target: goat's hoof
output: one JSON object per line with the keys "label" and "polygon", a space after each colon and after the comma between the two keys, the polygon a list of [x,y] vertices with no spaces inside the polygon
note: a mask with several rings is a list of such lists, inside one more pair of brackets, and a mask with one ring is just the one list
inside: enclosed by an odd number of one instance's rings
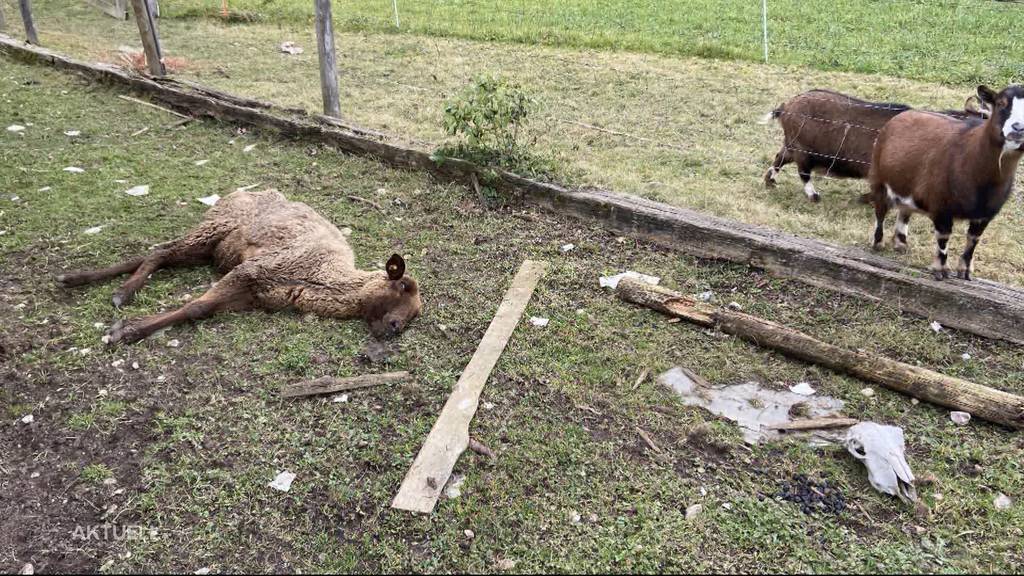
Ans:
{"label": "goat's hoof", "polygon": [[130,344],[138,341],[142,339],[142,335],[133,327],[131,323],[127,323],[123,320],[119,320],[108,330],[103,339],[104,343],[110,346],[120,343],[125,344]]}
{"label": "goat's hoof", "polygon": [[970,270],[966,269],[960,269],[956,271],[956,276],[961,279],[967,281],[971,281],[971,274]]}
{"label": "goat's hoof", "polygon": [[55,276],[55,281],[60,287],[67,288],[77,286],[85,283],[85,282],[80,274],[70,273],[63,273]]}
{"label": "goat's hoof", "polygon": [[905,254],[908,250],[908,245],[905,243],[900,243],[898,242],[893,244],[893,249],[898,253]]}
{"label": "goat's hoof", "polygon": [[942,269],[932,269],[932,273],[935,280],[940,281],[949,278],[950,274],[950,271],[947,267]]}
{"label": "goat's hoof", "polygon": [[119,308],[131,302],[131,296],[118,291],[113,294],[112,301],[114,307]]}
{"label": "goat's hoof", "polygon": [[872,248],[875,252],[880,252],[884,249],[884,245],[881,241],[877,241],[873,243]]}
{"label": "goat's hoof", "polygon": [[821,199],[820,194],[816,193],[813,194],[809,196],[808,195],[809,200],[813,203],[819,203]]}

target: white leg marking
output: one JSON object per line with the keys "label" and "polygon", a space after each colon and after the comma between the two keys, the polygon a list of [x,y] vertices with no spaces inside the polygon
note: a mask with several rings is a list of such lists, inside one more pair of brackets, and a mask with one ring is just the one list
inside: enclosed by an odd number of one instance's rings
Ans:
{"label": "white leg marking", "polygon": [[808,182],[804,184],[804,191],[806,196],[811,199],[814,199],[819,196],[813,185],[812,181],[808,181]]}

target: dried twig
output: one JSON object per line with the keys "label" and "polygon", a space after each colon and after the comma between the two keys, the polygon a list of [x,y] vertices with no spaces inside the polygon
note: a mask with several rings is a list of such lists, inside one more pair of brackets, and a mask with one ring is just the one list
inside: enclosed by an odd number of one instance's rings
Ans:
{"label": "dried twig", "polygon": [[660,454],[662,451],[654,442],[647,432],[640,428],[641,427],[636,427],[637,432],[641,438],[651,450],[655,452]]}
{"label": "dried twig", "polygon": [[141,105],[156,109],[183,118],[191,119],[191,117],[177,112],[168,108],[129,96],[123,95],[118,95],[118,98]]}
{"label": "dried twig", "polygon": [[372,200],[364,198],[354,195],[348,195],[347,198],[352,201],[365,204],[373,207],[380,211],[380,212],[385,213],[385,211],[382,206],[378,203]]}
{"label": "dried twig", "polygon": [[492,459],[496,459],[497,457],[493,450],[478,440],[471,436],[469,439],[468,447],[474,452],[481,455],[486,456]]}

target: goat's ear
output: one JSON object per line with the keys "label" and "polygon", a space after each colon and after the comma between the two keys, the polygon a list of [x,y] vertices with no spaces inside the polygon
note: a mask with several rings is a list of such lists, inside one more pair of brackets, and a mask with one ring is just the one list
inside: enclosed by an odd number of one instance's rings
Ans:
{"label": "goat's ear", "polygon": [[405,272],[406,265],[404,259],[398,254],[393,254],[387,262],[386,265],[386,269],[389,279],[396,280],[402,278]]}
{"label": "goat's ear", "polygon": [[978,85],[977,92],[978,96],[983,106],[992,107],[994,106],[998,95],[994,90],[985,85]]}

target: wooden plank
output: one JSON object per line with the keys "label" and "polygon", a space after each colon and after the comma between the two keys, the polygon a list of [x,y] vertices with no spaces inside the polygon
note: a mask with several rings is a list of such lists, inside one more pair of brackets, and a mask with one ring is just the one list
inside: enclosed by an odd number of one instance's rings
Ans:
{"label": "wooden plank", "polygon": [[156,77],[165,76],[165,69],[162,59],[162,54],[154,16],[151,11],[151,6],[148,0],[131,0],[132,7],[139,30],[141,39],[146,57],[147,66],[151,75]]}
{"label": "wooden plank", "polygon": [[823,342],[797,330],[754,316],[700,302],[666,288],[647,284],[631,278],[623,278],[615,289],[619,298],[704,327],[715,328],[761,346],[778,351],[788,356],[823,366],[953,410],[961,410],[983,419],[1016,429],[1024,429],[1024,397],[1019,396],[861,350],[851,350]]}
{"label": "wooden plank", "polygon": [[23,22],[28,43],[39,46],[39,41],[31,11],[30,0],[19,0],[19,9]]}
{"label": "wooden plank", "polygon": [[315,25],[318,44],[318,51],[324,115],[331,117],[340,117],[340,101],[336,62],[336,54],[334,42],[331,4],[331,0],[315,0]]}
{"label": "wooden plank", "polygon": [[1024,289],[983,280],[965,281],[954,278],[937,283],[924,269],[914,268],[857,247],[844,247],[721,218],[636,197],[603,190],[574,190],[550,183],[539,182],[499,170],[486,169],[458,159],[435,160],[429,151],[399,145],[395,137],[367,131],[360,133],[276,107],[245,105],[243,98],[221,99],[213,89],[202,91],[179,83],[143,78],[113,66],[81,62],[39,47],[30,46],[0,34],[0,49],[12,55],[79,73],[91,78],[123,85],[192,115],[204,115],[332,145],[351,154],[374,157],[390,165],[428,171],[439,178],[471,184],[472,176],[497,175],[495,186],[541,208],[591,221],[595,220],[620,233],[639,237],[698,257],[722,259],[756,266],[775,275],[886,304],[960,330],[1024,345]]}
{"label": "wooden plank", "polygon": [[321,377],[310,381],[304,381],[283,386],[280,393],[283,398],[301,397],[345,391],[401,382],[409,379],[410,375],[408,371],[399,371],[377,374],[369,374],[343,378],[328,376]]}
{"label": "wooden plank", "polygon": [[479,398],[484,385],[519,321],[536,286],[546,267],[546,263],[527,260],[522,264],[471,360],[464,370],[391,504],[394,508],[422,513],[431,512],[458,459],[469,443],[469,424],[477,409]]}

